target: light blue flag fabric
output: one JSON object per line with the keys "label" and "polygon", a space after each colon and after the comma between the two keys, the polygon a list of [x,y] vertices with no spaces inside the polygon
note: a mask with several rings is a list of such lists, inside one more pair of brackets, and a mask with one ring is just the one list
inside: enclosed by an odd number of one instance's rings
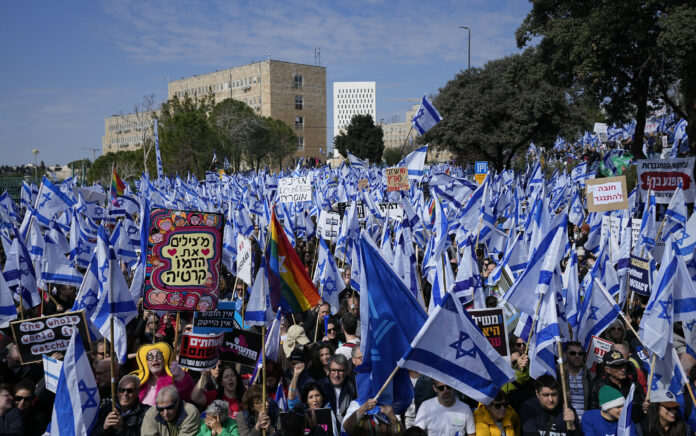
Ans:
{"label": "light blue flag fabric", "polygon": [[474,248],[474,241],[469,237],[461,255],[454,286],[452,291],[464,308],[473,302],[474,308],[479,309],[485,308],[485,299],[483,283],[480,276],[478,262]]}
{"label": "light blue flag fabric", "polygon": [[15,235],[10,250],[7,254],[7,259],[3,273],[8,285],[13,291],[15,300],[22,299],[22,304],[25,309],[37,306],[42,301],[38,291],[37,280],[37,274],[30,257],[29,252],[18,231],[15,229]]}
{"label": "light blue flag fabric", "polygon": [[36,199],[34,208],[35,216],[43,225],[48,226],[53,218],[72,206],[74,202],[70,197],[61,191],[59,187],[54,185],[46,176],[43,176],[42,182]]}
{"label": "light blue flag fabric", "polygon": [[687,264],[693,259],[693,254],[696,249],[696,213],[692,213],[680,235],[674,237],[679,248],[679,253],[684,259]]}
{"label": "light blue flag fabric", "polygon": [[428,145],[426,145],[413,151],[403,158],[397,165],[400,167],[407,167],[409,179],[421,180],[423,176],[423,170],[428,149]]}
{"label": "light blue flag fabric", "polygon": [[648,192],[648,200],[645,204],[642,216],[640,234],[636,242],[633,253],[634,254],[640,257],[645,257],[645,251],[652,251],[656,243],[656,228],[655,224],[656,214],[656,202],[654,194],[650,189]]}
{"label": "light blue flag fabric", "polygon": [[441,304],[436,307],[411,343],[409,348],[398,363],[399,367],[416,371],[448,385],[477,401],[487,405],[493,400],[502,386],[515,378],[515,374],[509,363],[495,350],[476,325],[474,321],[452,294],[447,294]]}
{"label": "light blue flag fabric", "polygon": [[455,285],[455,278],[450,265],[449,256],[447,251],[443,251],[441,255],[439,255],[435,271],[434,280],[432,284],[431,299],[430,299],[428,311],[432,312],[436,306],[440,304],[442,300],[447,293],[451,292]]}
{"label": "light blue flag fabric", "polygon": [[91,366],[78,329],[75,328],[64,358],[57,386],[50,428],[50,436],[85,436],[90,434],[97,422],[99,409],[100,397]]}
{"label": "light blue flag fabric", "polygon": [[[361,350],[363,354],[363,363],[355,369],[358,388],[358,402],[362,404],[369,399],[375,397],[394,369],[397,361],[408,349],[410,344],[427,318],[424,310],[403,282],[394,272],[369,237],[362,235],[357,248],[361,251],[362,275],[360,307],[361,320]],[[406,410],[413,399],[413,388],[407,370],[399,370],[380,398],[380,403],[391,404],[397,414]]]}
{"label": "light blue flag fabric", "polygon": [[355,170],[360,170],[367,169],[368,167],[367,162],[359,158],[353,154],[348,150],[346,150],[347,155],[348,159],[351,164],[351,168]]}
{"label": "light blue flag fabric", "polygon": [[41,264],[41,278],[44,282],[60,284],[78,287],[83,280],[83,276],[67,258],[60,251],[57,244],[46,234],[44,237],[44,255]]}
{"label": "light blue flag fabric", "polygon": [[544,374],[549,374],[556,377],[556,364],[555,359],[556,343],[561,340],[561,336],[557,306],[557,294],[556,289],[560,287],[560,278],[554,273],[555,280],[551,281],[556,284],[541,296],[541,303],[537,320],[529,347],[529,353],[530,365],[529,369],[531,377],[537,378]]}
{"label": "light blue flag fabric", "polygon": [[579,314],[581,300],[580,295],[580,289],[578,278],[578,261],[576,248],[573,247],[565,270],[563,274],[563,293],[565,294],[566,312],[567,319],[573,333],[573,337],[577,337],[578,316]]}
{"label": "light blue flag fabric", "polygon": [[577,185],[573,185],[572,196],[570,204],[569,218],[569,222],[570,222],[579,227],[584,220],[586,215],[579,189],[578,189]]}
{"label": "light blue flag fabric", "polygon": [[639,334],[644,346],[661,358],[667,353],[667,345],[673,343],[673,326],[674,322],[682,321],[689,322],[696,318],[696,289],[682,257],[677,252],[673,238],[670,236],[665,246],[661,264],[656,279],[653,283],[653,289],[640,325]]}
{"label": "light blue flag fabric", "polygon": [[680,184],[675,191],[671,199],[665,214],[664,222],[660,237],[663,242],[665,242],[669,235],[675,235],[675,237],[682,234],[687,222],[688,214],[683,191]]}
{"label": "light blue flag fabric", "polygon": [[0,273],[0,328],[5,328],[9,327],[9,323],[17,318],[17,312],[12,293],[2,273]]}
{"label": "light blue flag fabric", "polygon": [[418,131],[420,135],[424,134],[443,119],[437,110],[427,98],[423,96],[422,100],[417,112],[413,118],[412,122],[412,126]]}
{"label": "light blue flag fabric", "polygon": [[338,268],[334,258],[324,240],[320,238],[319,243],[319,250],[313,283],[318,283],[322,300],[330,304],[332,313],[336,313],[340,310],[339,295],[345,288],[345,284],[342,276]]}
{"label": "light blue flag fabric", "polygon": [[249,325],[256,325],[260,326],[269,324],[273,319],[273,312],[270,301],[270,287],[267,272],[266,258],[263,256],[260,266],[255,277],[244,317],[244,322]]}
{"label": "light blue flag fabric", "polygon": [[673,344],[668,344],[666,353],[663,358],[656,358],[652,381],[650,388],[652,391],[661,390],[665,390],[674,394],[675,398],[683,394],[683,387],[689,380],[680,362],[679,356],[674,348]]}
{"label": "light blue flag fabric", "polygon": [[616,436],[633,436],[636,434],[635,425],[632,419],[632,415],[633,399],[635,388],[635,383],[633,383],[625,400],[625,402],[618,421]]}
{"label": "light blue flag fabric", "polygon": [[589,347],[592,336],[599,336],[620,314],[621,310],[599,280],[594,275],[593,269],[592,279],[585,291],[585,295],[580,309],[578,325],[578,340],[586,350]]}

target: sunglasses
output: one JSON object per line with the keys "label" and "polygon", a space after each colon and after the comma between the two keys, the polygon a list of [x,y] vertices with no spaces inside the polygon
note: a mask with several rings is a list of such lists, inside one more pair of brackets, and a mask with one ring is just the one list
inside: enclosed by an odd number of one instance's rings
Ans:
{"label": "sunglasses", "polygon": [[177,404],[178,403],[174,403],[167,406],[156,406],[156,410],[159,412],[162,412],[166,410],[173,410],[176,408]]}
{"label": "sunglasses", "polygon": [[507,407],[507,403],[503,402],[501,403],[491,403],[491,406],[496,409],[503,409]]}
{"label": "sunglasses", "polygon": [[450,386],[446,385],[442,385],[438,386],[435,386],[435,389],[441,392],[442,392],[446,389],[449,390],[453,389]]}
{"label": "sunglasses", "polygon": [[336,331],[336,329],[334,328],[330,329],[327,329],[327,333],[335,333]]}
{"label": "sunglasses", "polygon": [[14,397],[14,401],[17,402],[25,401],[29,402],[29,401],[33,400],[33,396],[26,396],[15,395]]}
{"label": "sunglasses", "polygon": [[583,351],[568,351],[568,354],[571,356],[584,356],[585,354],[585,352]]}
{"label": "sunglasses", "polygon": [[662,407],[668,411],[675,413],[678,413],[680,409],[679,406],[672,407],[668,407],[664,405],[661,404],[661,408]]}
{"label": "sunglasses", "polygon": [[130,395],[131,394],[135,392],[135,388],[118,388],[118,393],[121,394],[126,393]]}
{"label": "sunglasses", "polygon": [[526,343],[522,342],[517,342],[515,345],[518,347],[522,348],[526,347]]}
{"label": "sunglasses", "polygon": [[158,353],[150,354],[149,353],[146,357],[147,361],[151,361],[163,359],[163,354],[159,352]]}

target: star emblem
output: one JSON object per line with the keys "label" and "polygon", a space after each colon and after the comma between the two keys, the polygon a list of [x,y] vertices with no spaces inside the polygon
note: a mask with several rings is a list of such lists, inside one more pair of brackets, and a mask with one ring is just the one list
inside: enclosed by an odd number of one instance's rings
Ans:
{"label": "star emblem", "polygon": [[47,202],[51,200],[51,194],[47,192],[47,193],[42,194],[43,199],[41,203],[39,204],[39,208],[42,208]]}
{"label": "star emblem", "polygon": [[583,213],[583,209],[582,209],[581,205],[577,205],[573,207],[572,210],[574,214],[578,214],[579,215]]}
{"label": "star emblem", "polygon": [[79,380],[78,387],[79,392],[84,392],[87,397],[82,405],[82,410],[89,408],[98,407],[98,403],[96,398],[97,392],[97,387],[91,388],[87,387],[87,386],[83,380]]}
{"label": "star emblem", "polygon": [[100,272],[101,280],[105,284],[107,280],[106,275],[106,271],[107,271],[109,267],[108,262],[106,262],[100,266],[98,268]]}
{"label": "star emblem", "polygon": [[685,228],[684,226],[683,231],[681,236],[676,242],[679,246],[683,245],[683,241],[689,238],[690,236],[687,232],[686,226]]}
{"label": "star emblem", "polygon": [[336,291],[336,280],[331,277],[327,277],[323,282],[324,288],[323,290],[330,296]]}
{"label": "star emblem", "polygon": [[[474,358],[476,357],[476,348],[471,339],[469,334],[462,331],[459,331],[459,340],[448,345],[456,351],[456,355],[455,359],[458,359],[464,356],[468,356]],[[472,346],[468,350],[464,348],[464,344],[468,340]]]}
{"label": "star emblem", "polygon": [[667,300],[658,301],[662,309],[662,311],[658,317],[658,318],[662,319],[666,319],[669,322],[671,322],[671,314],[670,307],[673,302],[673,298],[671,294]]}
{"label": "star emblem", "polygon": [[694,327],[696,324],[696,319],[690,322],[684,323],[687,329],[693,332],[694,328]]}
{"label": "star emblem", "polygon": [[597,313],[599,309],[599,307],[597,306],[591,306],[590,308],[591,312],[589,316],[588,315],[588,320],[598,320],[596,312]]}
{"label": "star emblem", "polygon": [[654,371],[652,383],[651,390],[658,390],[659,388],[658,382],[661,378],[662,380],[662,375],[661,375]]}
{"label": "star emblem", "polygon": [[91,312],[97,304],[97,293],[90,288],[84,295],[80,301],[78,305],[77,310],[86,309],[86,312]]}

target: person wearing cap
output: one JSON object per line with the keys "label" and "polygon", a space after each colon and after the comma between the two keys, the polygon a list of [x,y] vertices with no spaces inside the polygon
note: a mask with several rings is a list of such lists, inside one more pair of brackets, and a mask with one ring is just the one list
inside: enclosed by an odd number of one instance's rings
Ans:
{"label": "person wearing cap", "polygon": [[305,331],[302,326],[298,325],[293,325],[288,328],[287,334],[283,341],[282,346],[285,356],[289,358],[293,350],[297,344],[305,346],[311,342],[306,335]]}
{"label": "person wearing cap", "polygon": [[644,416],[642,405],[645,399],[645,394],[642,386],[637,382],[628,377],[628,365],[632,365],[619,350],[611,350],[603,356],[603,374],[595,379],[591,401],[591,409],[600,409],[599,396],[599,391],[603,386],[608,385],[618,390],[626,398],[632,385],[636,385],[633,397],[632,418],[632,422],[640,422]]}
{"label": "person wearing cap", "polygon": [[673,393],[665,389],[652,390],[650,397],[650,405],[647,416],[641,424],[642,434],[648,436],[655,435],[688,435],[688,427],[680,414],[680,408]]}
{"label": "person wearing cap", "polygon": [[[585,436],[603,436],[612,434],[616,434],[619,420],[625,401],[624,396],[616,389],[608,385],[604,385],[598,393],[601,409],[588,410],[582,417],[582,431]],[[631,435],[636,435],[635,426],[631,426]]]}

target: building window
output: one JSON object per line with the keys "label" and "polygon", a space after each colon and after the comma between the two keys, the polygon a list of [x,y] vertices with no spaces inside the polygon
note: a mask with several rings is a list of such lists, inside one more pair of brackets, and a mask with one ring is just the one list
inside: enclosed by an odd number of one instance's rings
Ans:
{"label": "building window", "polygon": [[304,109],[303,108],[303,96],[295,96],[295,109],[300,110]]}
{"label": "building window", "polygon": [[303,87],[303,76],[301,75],[295,75],[294,78],[294,88],[297,89],[302,89]]}
{"label": "building window", "polygon": [[300,129],[304,128],[303,127],[303,116],[296,116],[295,119],[295,128]]}
{"label": "building window", "polygon": [[298,137],[297,146],[298,150],[303,150],[304,148],[304,138],[301,136]]}

